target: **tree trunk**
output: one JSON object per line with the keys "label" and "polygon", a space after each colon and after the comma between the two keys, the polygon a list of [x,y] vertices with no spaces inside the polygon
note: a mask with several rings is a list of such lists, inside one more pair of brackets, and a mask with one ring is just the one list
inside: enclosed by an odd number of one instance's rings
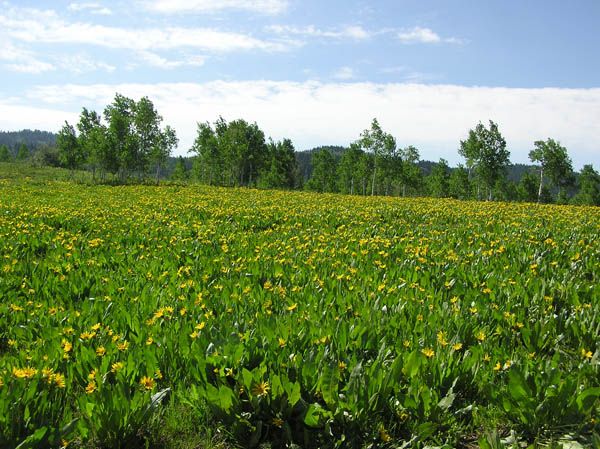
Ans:
{"label": "tree trunk", "polygon": [[539,204],[541,201],[542,190],[543,184],[543,167],[541,167],[540,172],[540,181],[538,193],[538,198],[537,203]]}
{"label": "tree trunk", "polygon": [[371,196],[374,196],[375,192],[375,188],[376,174],[376,163],[374,166],[373,172],[372,189]]}
{"label": "tree trunk", "polygon": [[160,167],[160,166],[161,165],[157,164],[156,173],[156,185],[159,185]]}

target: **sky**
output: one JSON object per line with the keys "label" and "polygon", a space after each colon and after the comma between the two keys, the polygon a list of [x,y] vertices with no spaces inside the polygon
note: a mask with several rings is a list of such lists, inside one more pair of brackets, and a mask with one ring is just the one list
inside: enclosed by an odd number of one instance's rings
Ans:
{"label": "sky", "polygon": [[214,122],[220,115],[227,120],[242,118],[255,123],[275,140],[290,138],[298,151],[321,145],[350,145],[376,117],[385,131],[394,135],[399,146],[415,145],[425,160],[447,159],[453,165],[463,162],[458,154],[460,142],[477,123],[497,122],[515,163],[526,163],[534,141],[553,138],[566,147],[577,169],[590,162],[600,170],[600,0],[371,0],[224,0],[0,1],[0,130],[39,129],[58,132],[65,120],[75,124],[83,107],[101,112],[117,92],[135,99],[148,95],[168,125],[175,127],[180,140],[176,155],[186,155],[194,139],[198,122]]}

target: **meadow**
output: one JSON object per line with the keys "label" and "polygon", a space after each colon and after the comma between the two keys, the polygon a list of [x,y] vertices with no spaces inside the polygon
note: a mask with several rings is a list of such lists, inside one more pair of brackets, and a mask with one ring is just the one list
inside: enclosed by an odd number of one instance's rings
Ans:
{"label": "meadow", "polygon": [[203,447],[213,445],[332,447],[495,447],[564,443],[574,447],[600,444],[600,208],[413,198],[356,197],[324,194],[176,185],[154,186],[100,186],[37,177],[7,176],[0,176],[0,448],[68,447]]}

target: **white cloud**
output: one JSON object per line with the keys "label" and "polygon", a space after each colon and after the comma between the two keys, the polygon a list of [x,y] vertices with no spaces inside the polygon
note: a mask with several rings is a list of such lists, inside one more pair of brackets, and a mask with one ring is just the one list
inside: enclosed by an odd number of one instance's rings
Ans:
{"label": "white cloud", "polygon": [[205,58],[201,56],[197,56],[186,57],[185,59],[175,60],[166,59],[158,54],[148,51],[141,51],[138,55],[144,62],[151,66],[168,70],[178,68],[184,66],[202,66],[205,62]]}
{"label": "white cloud", "polygon": [[80,3],[74,2],[69,4],[68,9],[75,12],[89,12],[96,15],[111,15],[112,11],[108,8],[103,6],[99,3],[88,2]]}
{"label": "white cloud", "polygon": [[453,37],[443,39],[435,32],[429,28],[413,27],[414,28],[398,31],[397,36],[401,43],[408,44],[418,43],[429,44],[446,43],[457,44],[462,43],[462,40]]}
{"label": "white cloud", "polygon": [[351,67],[345,66],[340,68],[333,74],[334,79],[345,80],[349,80],[355,78],[355,73],[354,71]]}
{"label": "white cloud", "polygon": [[73,55],[60,56],[56,58],[58,62],[59,67],[76,74],[81,74],[101,70],[110,73],[116,70],[115,66],[93,59],[84,54],[71,54]]}
{"label": "white cloud", "polygon": [[17,47],[7,41],[0,41],[0,61],[4,62],[3,68],[4,67],[9,70],[21,73],[38,74],[55,70],[56,68],[53,64],[40,60],[34,53],[22,48]]}
{"label": "white cloud", "polygon": [[288,0],[146,0],[143,3],[148,10],[166,14],[183,13],[197,13],[216,12],[226,10],[237,10],[254,12],[259,14],[274,15],[284,12],[288,6]]}
{"label": "white cloud", "polygon": [[[41,86],[31,89],[26,100],[29,113],[13,116],[11,107],[0,99],[0,116],[9,118],[13,128],[37,126],[47,129],[56,129],[55,124],[69,117],[64,111],[77,112],[84,106],[100,110],[111,101],[116,91],[136,99],[146,95],[152,99],[167,123],[175,127],[181,139],[179,154],[184,154],[192,144],[198,121],[213,121],[220,115],[229,120],[241,118],[256,122],[269,135],[276,139],[291,137],[298,150],[324,144],[350,144],[377,117],[385,130],[393,134],[402,146],[413,144],[420,148],[423,159],[436,160],[442,156],[454,164],[460,160],[457,153],[459,142],[480,121],[495,120],[507,140],[513,162],[525,162],[534,140],[553,137],[567,147],[575,165],[580,167],[585,163],[593,163],[600,169],[600,155],[597,150],[600,134],[597,119],[600,115],[600,89],[522,89],[410,84],[343,83],[250,81],[244,82],[215,81],[207,83],[60,85]],[[46,105],[38,111],[32,104]],[[45,120],[48,126],[40,126]]]}
{"label": "white cloud", "polygon": [[312,25],[301,27],[286,25],[272,25],[265,28],[268,31],[277,34],[289,36],[294,35],[308,37],[318,37],[338,39],[345,39],[364,40],[369,38],[374,34],[357,25],[344,27],[336,29],[324,30],[318,28]]}
{"label": "white cloud", "polygon": [[206,28],[193,28],[173,27],[134,29],[113,27],[81,22],[68,22],[62,19],[53,11],[43,11],[32,9],[12,9],[0,13],[0,33],[13,39],[28,43],[59,44],[83,44],[118,49],[124,49],[140,51],[163,50],[182,48],[193,48],[218,53],[249,50],[278,51],[287,50],[293,43],[285,41],[265,41],[249,35]]}

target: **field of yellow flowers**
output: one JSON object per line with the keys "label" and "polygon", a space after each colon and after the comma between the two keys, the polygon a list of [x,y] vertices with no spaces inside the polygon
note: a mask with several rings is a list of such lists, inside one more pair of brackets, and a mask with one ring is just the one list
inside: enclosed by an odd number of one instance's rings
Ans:
{"label": "field of yellow flowers", "polygon": [[399,447],[480,445],[494,448],[490,432],[529,443],[572,435],[598,442],[600,411],[600,208],[466,202],[431,199],[374,198],[190,186],[91,186],[66,182],[0,178],[0,447],[144,447],[144,425],[170,403],[204,411],[239,443],[250,448],[264,442],[280,447],[292,443],[307,447]]}

